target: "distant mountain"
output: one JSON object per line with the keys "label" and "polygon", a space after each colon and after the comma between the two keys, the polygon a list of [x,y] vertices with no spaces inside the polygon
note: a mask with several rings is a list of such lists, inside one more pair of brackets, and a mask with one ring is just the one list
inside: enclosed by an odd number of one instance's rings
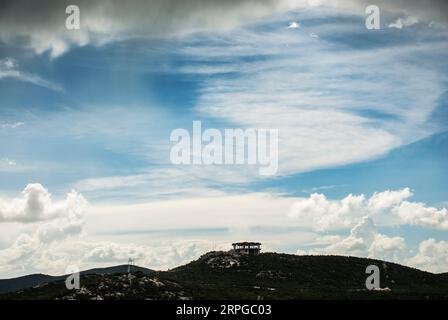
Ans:
{"label": "distant mountain", "polygon": [[[42,274],[34,274],[30,275],[8,279],[0,279],[0,294],[12,292],[46,284],[59,281],[65,281],[67,275],[59,276],[54,276]],[[102,268],[98,268],[86,270],[81,272],[81,276],[93,275],[98,274],[98,275],[105,274],[119,274],[126,273],[128,269],[128,265],[120,265],[116,266]],[[136,266],[132,266],[132,270],[136,272],[141,272],[145,274],[151,273],[155,271],[145,268]]]}
{"label": "distant mountain", "polygon": [[41,274],[34,274],[30,275],[8,279],[4,279],[0,280],[0,294],[10,292],[14,292],[23,289],[28,288],[39,285],[56,281],[60,279],[60,277],[54,277],[49,275]]}
{"label": "distant mountain", "polygon": [[[448,274],[434,274],[384,261],[352,257],[334,256],[304,256],[270,253],[264,253],[254,256],[241,255],[230,252],[210,252],[192,262],[168,271],[148,272],[135,272],[130,275],[123,273],[99,273],[85,274],[81,279],[81,289],[69,291],[65,287],[63,280],[56,281],[13,293],[0,295],[0,299],[448,299]],[[381,290],[370,291],[365,288],[365,281],[368,276],[365,272],[366,267],[373,264],[379,266],[381,278]]]}
{"label": "distant mountain", "polygon": [[[86,270],[81,272],[81,275],[104,274],[118,274],[127,273],[128,271],[128,266],[126,263],[125,265],[121,265],[109,267],[101,268],[97,268]],[[145,274],[149,274],[154,272],[156,271],[147,268],[136,266],[132,266],[132,272],[141,272]]]}

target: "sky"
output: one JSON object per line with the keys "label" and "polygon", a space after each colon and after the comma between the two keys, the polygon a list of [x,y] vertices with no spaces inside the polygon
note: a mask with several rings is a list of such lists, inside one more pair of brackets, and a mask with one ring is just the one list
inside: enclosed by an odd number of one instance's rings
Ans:
{"label": "sky", "polygon": [[[375,1],[380,10],[380,30],[366,29],[366,2],[349,0],[332,2],[292,0],[270,1],[161,1],[18,1],[1,1],[0,14],[0,279],[39,272],[60,275],[72,264],[82,269],[127,263],[130,256],[142,267],[165,270],[190,261],[211,250],[228,250],[233,241],[260,241],[263,250],[296,254],[337,254],[382,259],[434,272],[448,272],[448,174],[446,168],[448,157],[448,7],[444,1]],[[201,121],[203,129],[278,129],[278,170],[271,176],[260,175],[256,164],[172,164],[170,134],[180,127],[192,133],[193,121]],[[67,30],[65,8],[75,3],[80,9],[80,30]]]}

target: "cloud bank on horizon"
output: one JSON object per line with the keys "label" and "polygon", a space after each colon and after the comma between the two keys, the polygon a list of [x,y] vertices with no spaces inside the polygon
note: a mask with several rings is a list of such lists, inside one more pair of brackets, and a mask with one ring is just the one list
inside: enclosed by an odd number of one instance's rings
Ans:
{"label": "cloud bank on horizon", "polygon": [[[285,228],[298,227],[310,229],[309,238],[301,245],[313,247],[308,250],[298,249],[296,254],[336,254],[360,256],[393,261],[436,272],[445,272],[448,255],[448,242],[430,238],[420,242],[417,254],[410,249],[404,237],[386,235],[379,232],[375,220],[386,226],[420,225],[432,229],[448,229],[448,210],[444,208],[437,210],[422,203],[407,201],[413,194],[408,188],[393,191],[389,190],[373,194],[368,200],[365,195],[350,195],[343,199],[330,201],[322,194],[313,194],[306,198],[291,198],[286,201],[280,196],[257,194],[248,194],[234,197],[196,198],[189,201],[201,208],[201,201],[208,201],[207,211],[212,207],[224,207],[212,217],[207,218],[204,214],[195,210],[183,218],[175,215],[184,204],[167,200],[139,207],[126,205],[110,208],[97,208],[89,214],[97,215],[90,222],[102,223],[102,233],[111,235],[115,232],[123,232],[125,227],[138,233],[147,228],[162,230],[169,225],[174,231],[190,227],[196,225],[204,229],[225,228],[234,231],[209,239],[167,239],[150,244],[104,240],[87,241],[85,227],[89,219],[86,215],[87,201],[80,195],[71,191],[63,201],[53,202],[50,193],[40,184],[27,185],[20,198],[2,199],[0,203],[0,230],[6,230],[12,222],[30,224],[29,228],[16,233],[13,243],[5,249],[0,250],[1,272],[5,274],[14,274],[18,271],[35,272],[44,268],[54,274],[64,274],[63,266],[75,263],[86,268],[107,263],[120,263],[131,257],[143,265],[157,269],[166,269],[185,263],[212,249],[227,250],[232,237],[246,233],[250,228],[254,216],[259,219],[258,228],[281,227]],[[285,213],[279,214],[271,209],[265,210],[254,210],[254,200],[262,205],[280,208],[290,206],[287,219]],[[336,231],[351,228],[347,238],[337,234],[330,235],[327,231]],[[127,216],[111,222],[116,215],[111,209],[119,213],[133,212]],[[269,251],[269,241],[279,241],[278,236],[267,235]],[[294,238],[285,241],[294,243]],[[141,211],[150,212],[145,216]],[[200,226],[197,221],[204,221]],[[114,224],[122,225],[121,229]]]}
{"label": "cloud bank on horizon", "polygon": [[[304,254],[346,254],[390,260],[437,272],[448,272],[448,228],[447,193],[444,189],[446,159],[447,102],[448,3],[444,1],[376,1],[381,10],[381,30],[365,30],[364,23],[366,1],[273,0],[259,1],[190,0],[76,1],[81,11],[81,30],[69,31],[65,27],[67,1],[32,1],[3,1],[0,5],[0,234],[0,278],[34,272],[63,274],[67,265],[76,263],[82,268],[125,262],[130,255],[144,266],[161,270],[182,264],[211,249],[225,249],[236,239],[253,239],[264,243],[264,249]],[[174,166],[169,161],[169,132],[180,127],[190,129],[193,119],[213,128],[275,128],[279,130],[279,171],[276,177],[260,177],[251,166]]]}

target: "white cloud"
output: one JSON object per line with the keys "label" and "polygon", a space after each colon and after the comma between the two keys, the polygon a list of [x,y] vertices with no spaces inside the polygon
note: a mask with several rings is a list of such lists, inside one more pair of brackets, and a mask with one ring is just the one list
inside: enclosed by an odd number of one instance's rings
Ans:
{"label": "white cloud", "polygon": [[[195,61],[194,68],[181,67],[180,71],[194,73],[195,68],[212,73],[216,64],[223,63],[228,70],[237,70],[232,76],[222,75],[220,71],[205,80],[195,109],[202,118],[228,123],[235,127],[250,128],[271,128],[279,130],[279,176],[358,162],[381,156],[393,149],[426,137],[437,130],[428,120],[438,104],[438,100],[444,93],[444,75],[435,69],[428,69],[415,64],[409,65],[407,59],[418,60],[421,54],[432,54],[436,51],[440,53],[448,47],[446,42],[440,41],[440,48],[436,50],[433,43],[420,46],[408,45],[401,47],[400,54],[392,47],[361,49],[348,49],[345,45],[336,50],[340,44],[327,41],[315,41],[304,33],[293,33],[282,30],[254,31],[242,29],[238,32],[210,37],[199,37],[185,44],[181,52]],[[415,75],[404,79],[400,76],[402,70],[406,70]],[[433,88],[428,96],[428,85]],[[354,32],[352,28],[343,32]],[[270,59],[256,59],[265,56]],[[253,62],[246,57],[254,57]]]}
{"label": "white cloud", "polygon": [[24,233],[21,233],[9,248],[0,250],[0,270],[3,279],[5,277],[5,273],[11,276],[18,276],[38,272],[58,274],[64,274],[65,269],[69,264],[70,260],[66,250],[58,251],[57,248],[59,248],[58,244],[42,243],[37,236]]}
{"label": "white cloud", "polygon": [[325,231],[350,226],[351,230],[349,236],[331,235],[326,234],[308,243],[312,249],[307,250],[299,249],[297,254],[334,254],[367,257],[397,262],[434,272],[446,272],[448,263],[448,242],[431,239],[425,240],[420,244],[418,253],[412,256],[412,249],[407,247],[405,238],[396,236],[392,237],[378,232],[373,219],[380,219],[386,224],[406,224],[447,230],[447,208],[439,209],[428,207],[422,203],[406,201],[414,194],[408,187],[401,190],[376,192],[369,198],[363,195],[357,196],[350,195],[342,200],[329,200],[324,195],[314,194],[295,203],[291,208],[289,214],[303,224],[309,226],[318,231]]}
{"label": "white cloud", "polygon": [[31,168],[28,166],[26,166],[14,159],[13,159],[6,157],[0,159],[0,172],[23,172],[28,170]]}
{"label": "white cloud", "polygon": [[0,251],[0,271],[4,272],[16,268],[23,269],[23,266],[30,257],[36,252],[40,245],[38,239],[35,238],[27,234],[21,234],[15,241],[11,246],[6,249]]}
{"label": "white cloud", "polygon": [[[166,36],[170,37],[206,31],[222,32],[253,20],[294,6],[288,1],[255,1],[251,0],[241,1],[217,1],[191,0],[177,1],[173,0],[133,1],[132,5],[125,5],[120,1],[93,1],[79,0],[76,4],[80,7],[81,21],[81,30],[71,31],[65,29],[65,3],[57,3],[48,0],[40,2],[38,6],[22,1],[16,1],[0,13],[0,39],[7,43],[18,43],[19,39],[38,54],[49,52],[52,58],[57,57],[66,52],[73,46],[83,46],[88,44],[101,45],[114,41],[139,37],[145,37],[154,38]],[[32,14],[34,10],[39,10],[38,18]]]}
{"label": "white cloud", "polygon": [[338,185],[325,185],[321,186],[313,187],[309,189],[305,189],[301,190],[301,192],[306,193],[315,193],[316,191],[325,190],[333,189],[335,188],[347,186],[346,184],[342,184]]}
{"label": "white cloud", "polygon": [[5,166],[6,167],[13,167],[17,165],[16,161],[8,158],[3,158],[1,159],[0,160],[0,171],[1,169],[1,168]]}
{"label": "white cloud", "polygon": [[[394,148],[410,142],[432,133],[424,120],[430,115],[443,88],[439,84],[443,77],[437,74],[435,69],[404,65],[404,61],[420,52],[426,53],[428,47],[424,45],[418,48],[404,47],[399,55],[392,49],[376,49],[352,52],[342,50],[335,55],[328,43],[318,44],[307,36],[285,31],[284,24],[281,32],[253,32],[241,30],[231,34],[214,34],[211,42],[205,41],[206,46],[190,46],[188,42],[182,52],[200,61],[221,60],[229,62],[225,67],[217,67],[215,63],[202,63],[198,66],[183,67],[185,71],[211,74],[229,70],[241,73],[241,77],[222,79],[215,77],[203,84],[197,107],[198,115],[242,127],[271,127],[280,129],[280,174],[291,174],[366,160],[383,155]],[[83,118],[64,113],[63,118],[70,118],[70,126],[57,126],[64,129],[64,135],[87,137],[90,133],[92,139],[102,139],[101,143],[114,150],[122,146],[134,154],[136,148],[141,156],[167,155],[166,150],[153,150],[148,147],[147,112],[137,120],[127,121],[131,111],[120,112],[113,125],[103,119],[102,115],[92,116],[90,107]],[[163,177],[148,171],[127,176],[98,177],[79,181],[81,190],[116,189],[123,187],[149,187],[157,193],[157,177]],[[204,175],[194,174],[196,179],[185,180],[199,182],[197,190],[204,189],[204,180],[208,180],[210,184],[227,182],[244,183],[259,178],[244,167],[241,171],[214,167]],[[379,123],[369,117],[360,115],[366,110],[389,114],[393,120]],[[238,57],[268,55],[273,58],[240,64]],[[133,136],[128,129],[130,126],[147,127]],[[414,75],[403,81],[400,72],[404,68]],[[381,79],[377,84],[372,74]],[[347,79],[361,78],[355,81]]]}
{"label": "white cloud", "polygon": [[[262,227],[278,226],[289,227],[293,225],[300,226],[302,222],[291,221],[285,218],[284,212],[294,203],[294,198],[282,197],[267,193],[238,193],[234,194],[220,193],[216,195],[197,195],[186,198],[180,197],[173,199],[151,199],[143,203],[129,204],[107,204],[95,206],[95,213],[86,217],[87,222],[86,231],[90,233],[95,232],[112,234],[118,230],[127,230],[142,231],[150,229],[161,230],[167,230],[203,228],[228,228],[234,230],[246,230],[255,225]],[[121,214],[126,211],[126,215]]]}
{"label": "white cloud", "polygon": [[404,27],[408,27],[416,24],[420,21],[414,17],[409,16],[407,17],[401,17],[392,23],[387,26],[390,28],[394,28],[401,29]]}
{"label": "white cloud", "polygon": [[398,206],[394,208],[395,211],[404,223],[412,225],[419,225],[431,228],[434,228],[448,230],[448,212],[447,208],[443,208],[439,209],[432,207],[427,207],[424,203],[420,203],[404,201]]}
{"label": "white cloud", "polygon": [[392,190],[394,191],[389,190],[382,192],[375,192],[368,202],[368,206],[371,210],[375,211],[379,211],[393,207],[400,204],[405,200],[413,196],[413,193],[410,188],[405,188],[400,190]]}
{"label": "white cloud", "polygon": [[[0,272],[11,272],[15,274],[46,267],[49,271],[56,267],[64,265],[68,258],[67,253],[53,251],[57,246],[68,238],[82,234],[87,203],[83,197],[75,192],[69,193],[65,200],[56,202],[51,199],[51,195],[41,184],[29,184],[24,190],[21,197],[7,200],[3,199],[0,202],[0,224],[7,224],[11,226],[16,226],[19,233],[11,245],[0,251]],[[26,224],[26,228],[20,228],[24,223],[32,223],[34,224]]]}
{"label": "white cloud", "polygon": [[26,124],[23,122],[13,122],[11,123],[4,123],[0,124],[0,127],[3,129],[15,129],[20,127]]}
{"label": "white cloud", "polygon": [[327,245],[332,244],[338,242],[342,240],[342,236],[336,235],[325,235],[318,238],[311,243],[311,245],[318,245],[316,246],[323,245]]}
{"label": "white cloud", "polygon": [[447,272],[448,260],[448,241],[437,241],[431,238],[424,241],[420,243],[418,253],[414,256],[406,261],[408,264],[417,268],[422,268],[434,272]]}
{"label": "white cloud", "polygon": [[[362,208],[369,208],[369,199],[364,196],[350,196],[339,201],[318,197],[314,199],[300,199],[270,194],[251,194],[200,196],[183,199],[150,201],[139,204],[95,205],[89,207],[89,214],[85,216],[86,202],[79,194],[74,194],[59,202],[52,201],[44,187],[31,186],[19,199],[27,204],[37,216],[53,207],[66,208],[52,219],[29,224],[14,222],[18,233],[14,238],[11,233],[4,240],[3,248],[0,252],[0,271],[2,275],[21,275],[34,272],[44,272],[62,275],[69,264],[77,264],[82,269],[126,263],[129,257],[135,258],[138,265],[156,269],[167,269],[187,262],[212,249],[228,249],[230,243],[236,239],[252,239],[263,242],[265,252],[297,244],[308,245],[313,249],[297,253],[339,254],[364,256],[395,261],[402,263],[410,256],[403,237],[392,237],[378,232],[372,219],[381,214],[372,209],[372,217],[364,217]],[[343,224],[352,227],[349,236],[320,234],[305,231],[265,233],[264,230],[312,227],[312,218],[292,220],[286,219],[283,213],[297,200],[308,202],[310,213],[317,202],[320,208],[317,214],[331,214],[331,207],[350,222]],[[389,204],[387,211],[400,205],[394,198],[406,199],[407,191],[400,190],[375,193],[373,203]],[[435,259],[436,252],[443,252],[443,245],[430,249],[420,249],[422,255],[410,261],[415,265],[420,261],[420,266],[432,270],[428,259]],[[198,232],[189,234],[181,230],[205,230],[215,228],[227,228],[229,232],[208,235],[198,238]],[[2,228],[12,223],[0,223]],[[354,211],[358,213],[352,216],[348,213]],[[56,207],[54,203],[66,203]],[[256,232],[251,228],[262,228]],[[388,206],[381,205],[382,211]],[[30,193],[38,193],[33,198]],[[442,261],[438,268],[443,269]]]}
{"label": "white cloud", "polygon": [[121,245],[114,243],[107,243],[99,244],[85,254],[85,259],[89,261],[114,263],[119,262],[123,262],[130,258],[141,260],[141,259],[145,258],[148,253],[148,249],[143,247]]}
{"label": "white cloud", "polygon": [[400,237],[389,237],[383,234],[378,233],[375,225],[372,219],[368,217],[363,217],[361,221],[352,228],[349,236],[339,241],[336,241],[328,246],[321,249],[317,249],[311,250],[311,253],[322,253],[329,254],[350,255],[373,258],[399,262],[405,253],[406,247],[404,238]]}
{"label": "white cloud", "polygon": [[9,57],[1,60],[0,61],[0,71],[1,69],[5,70],[9,70],[17,67],[17,61],[14,59]]}
{"label": "white cloud", "polygon": [[74,191],[70,192],[64,201],[53,201],[49,192],[41,184],[35,183],[33,184],[28,184],[22,193],[21,197],[10,199],[0,199],[0,222],[35,222],[59,218],[64,216],[75,217],[80,215],[84,212],[86,203],[85,199],[80,195]]}
{"label": "white cloud", "polygon": [[[151,245],[121,244],[110,242],[87,244],[91,249],[87,251],[83,258],[85,262],[116,264],[123,263],[127,261],[129,257],[133,258],[138,265],[146,266],[157,270],[170,268],[184,264],[196,259],[201,255],[211,250],[213,244],[209,241],[199,240],[193,241],[164,241]],[[227,249],[227,246],[222,246],[215,249]]]}
{"label": "white cloud", "polygon": [[295,21],[291,22],[288,26],[288,29],[296,29],[300,28],[300,23],[299,23]]}
{"label": "white cloud", "polygon": [[374,240],[371,244],[369,248],[369,257],[380,259],[398,261],[402,261],[402,257],[406,248],[405,239],[401,237],[390,237],[381,234],[377,234]]}
{"label": "white cloud", "polygon": [[350,195],[340,201],[334,201],[327,199],[324,194],[310,194],[309,198],[304,198],[295,202],[290,209],[288,213],[289,217],[299,220],[311,225],[311,227],[318,231],[323,231],[333,229],[350,227],[362,216],[366,214],[365,209],[365,195],[356,196]]}
{"label": "white cloud", "polygon": [[25,72],[18,69],[18,64],[16,60],[11,58],[6,58],[0,61],[0,80],[5,78],[9,78],[24,82],[32,83],[32,84],[49,89],[56,91],[62,92],[63,88],[59,85],[48,80],[44,79],[37,75]]}
{"label": "white cloud", "polygon": [[[52,219],[33,223],[6,222],[0,223],[0,233],[7,229],[15,231],[6,236],[0,249],[0,277],[20,275],[37,272],[56,274],[63,274],[68,265],[75,264],[84,269],[95,267],[126,263],[129,256],[134,257],[138,265],[158,269],[171,268],[187,262],[210,250],[229,249],[230,243],[236,239],[247,239],[254,236],[250,231],[256,222],[257,227],[268,228],[275,226],[289,228],[291,224],[282,213],[291,205],[292,199],[278,197],[269,194],[199,195],[186,199],[182,198],[166,200],[150,201],[138,204],[98,204],[89,206],[89,214],[85,214],[85,203],[79,196],[73,195],[73,199],[67,199],[57,202],[49,200],[48,193],[43,187],[33,187],[38,194],[35,198],[38,205],[31,206],[43,208],[37,212],[54,211],[46,203],[66,203],[65,208],[78,208],[71,210],[65,210]],[[261,231],[256,233],[256,241],[264,241],[264,250],[269,250],[270,246],[280,246],[287,241],[296,241],[302,237],[310,238],[310,232],[295,234],[293,240],[289,235],[265,234]],[[29,186],[28,191],[18,199],[23,202],[29,202]],[[17,202],[16,199],[9,199],[9,203]],[[218,228],[225,231],[214,232]]]}
{"label": "white cloud", "polygon": [[[255,173],[247,176],[241,174],[241,169],[235,166],[227,166],[223,167],[215,166],[204,166],[187,165],[179,167],[172,166],[150,169],[138,174],[125,176],[115,176],[92,178],[82,180],[75,183],[75,188],[81,192],[85,193],[90,197],[99,197],[104,198],[110,196],[117,196],[121,199],[132,197],[136,199],[143,198],[147,200],[155,200],[175,198],[198,197],[216,197],[228,195],[228,193],[215,186],[220,185],[225,185],[231,183],[237,188],[245,183],[250,182]],[[256,171],[255,167],[252,171]]]}
{"label": "white cloud", "polygon": [[448,214],[446,208],[439,209],[427,206],[421,203],[405,201],[414,194],[408,187],[403,189],[392,191],[376,192],[369,199],[364,195],[350,195],[340,200],[330,200],[325,195],[316,193],[312,194],[307,198],[302,198],[296,201],[291,207],[288,212],[288,216],[310,226],[317,231],[322,231],[340,229],[349,227],[353,227],[360,217],[367,215],[373,217],[377,217],[380,221],[389,225],[398,224],[405,224],[418,225],[440,229],[448,229]]}
{"label": "white cloud", "polygon": [[[65,53],[73,46],[83,46],[88,44],[99,45],[115,41],[137,37],[147,37],[180,36],[197,32],[218,32],[227,31],[270,15],[294,9],[302,9],[319,6],[333,7],[345,12],[364,15],[364,10],[369,1],[349,0],[333,2],[302,0],[272,0],[262,1],[246,0],[242,1],[204,0],[154,0],[150,1],[134,0],[130,6],[120,1],[110,1],[104,0],[96,1],[78,0],[76,4],[81,8],[81,29],[76,31],[65,30],[65,9],[66,3],[47,0],[35,4],[22,0],[9,0],[0,13],[0,40],[11,45],[26,45],[39,54],[49,51],[53,58]],[[443,13],[448,9],[442,0],[431,0],[424,4],[418,1],[400,0],[393,1],[377,0],[375,4],[385,11],[400,12],[404,10],[421,19],[446,23],[446,17]]]}
{"label": "white cloud", "polygon": [[22,233],[9,249],[0,250],[0,272],[18,275],[34,272],[43,272],[55,275],[64,275],[67,266],[75,264],[82,270],[98,267],[126,264],[130,257],[134,259],[137,265],[157,270],[164,270],[185,264],[214,249],[219,250],[228,250],[228,244],[214,244],[209,240],[188,240],[184,241],[172,240],[165,240],[143,245],[135,243],[122,243],[107,241],[91,241],[87,242],[83,241],[60,242],[50,245],[41,243],[35,238]]}

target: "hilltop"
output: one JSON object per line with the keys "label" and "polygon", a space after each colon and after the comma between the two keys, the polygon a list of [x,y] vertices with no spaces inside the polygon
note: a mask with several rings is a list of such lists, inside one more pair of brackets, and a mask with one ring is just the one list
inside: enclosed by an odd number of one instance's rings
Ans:
{"label": "hilltop", "polygon": [[[448,274],[435,274],[384,261],[361,258],[337,256],[305,256],[271,253],[264,253],[253,256],[241,255],[230,252],[210,252],[187,264],[168,271],[159,271],[147,273],[136,271],[130,277],[125,273],[101,274],[84,274],[81,278],[81,289],[77,291],[68,291],[61,280],[13,293],[0,295],[0,299],[448,299]],[[381,270],[381,287],[385,290],[371,291],[365,290],[366,266],[376,264]]]}

